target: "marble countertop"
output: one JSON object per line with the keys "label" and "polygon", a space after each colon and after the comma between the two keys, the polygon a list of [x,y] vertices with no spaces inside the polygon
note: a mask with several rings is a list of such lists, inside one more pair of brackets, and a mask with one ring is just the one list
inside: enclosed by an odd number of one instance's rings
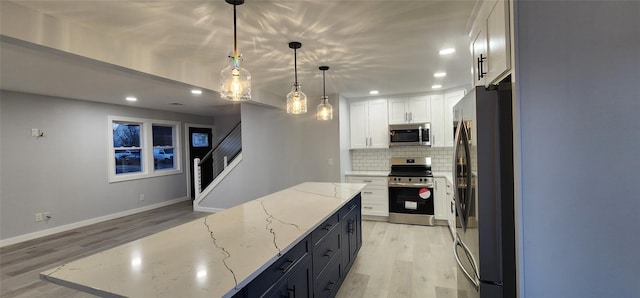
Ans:
{"label": "marble countertop", "polygon": [[137,297],[230,297],[247,284],[261,272],[359,193],[366,184],[332,183],[303,183],[292,187],[176,227],[57,267],[40,273],[41,279],[98,295]]}
{"label": "marble countertop", "polygon": [[436,177],[443,177],[447,178],[450,182],[453,182],[453,176],[451,172],[432,172],[433,176]]}
{"label": "marble countertop", "polygon": [[349,171],[344,174],[347,176],[377,176],[386,177],[389,175],[389,171]]}

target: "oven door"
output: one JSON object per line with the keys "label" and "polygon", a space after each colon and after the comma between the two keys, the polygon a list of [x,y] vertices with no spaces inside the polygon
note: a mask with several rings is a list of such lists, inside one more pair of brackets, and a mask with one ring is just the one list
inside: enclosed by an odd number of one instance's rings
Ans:
{"label": "oven door", "polygon": [[417,214],[424,215],[434,215],[434,210],[433,187],[419,187],[397,186],[389,186],[389,212],[392,213]]}

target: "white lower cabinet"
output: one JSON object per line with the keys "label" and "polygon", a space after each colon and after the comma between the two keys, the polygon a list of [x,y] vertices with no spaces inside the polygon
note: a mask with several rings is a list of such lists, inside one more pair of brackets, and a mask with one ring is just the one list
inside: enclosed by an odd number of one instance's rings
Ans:
{"label": "white lower cabinet", "polygon": [[434,215],[435,219],[440,220],[448,220],[449,216],[449,201],[447,198],[447,192],[446,185],[447,179],[445,178],[435,177],[434,180],[435,185],[434,188]]}
{"label": "white lower cabinet", "polygon": [[363,183],[367,185],[361,192],[362,198],[362,215],[379,216],[388,217],[389,214],[388,191],[387,177],[357,176],[347,175],[346,180],[349,183]]}
{"label": "white lower cabinet", "polygon": [[445,221],[450,230],[451,234],[455,237],[456,230],[455,225],[455,208],[453,186],[452,182],[448,179],[443,177],[434,177],[434,181],[435,185],[434,190],[434,215],[435,219]]}
{"label": "white lower cabinet", "polygon": [[447,217],[448,225],[450,229],[451,233],[455,240],[456,230],[456,215],[454,197],[454,193],[452,181],[447,180],[446,178],[446,192],[448,205],[449,205],[447,213]]}

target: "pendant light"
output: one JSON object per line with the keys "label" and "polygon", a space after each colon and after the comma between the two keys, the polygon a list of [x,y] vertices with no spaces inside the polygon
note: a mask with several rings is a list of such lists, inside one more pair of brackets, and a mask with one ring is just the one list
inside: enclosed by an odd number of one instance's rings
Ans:
{"label": "pendant light", "polygon": [[251,100],[251,76],[248,70],[240,67],[240,62],[241,58],[237,46],[237,37],[236,14],[236,6],[244,3],[244,0],[224,0],[228,3],[233,5],[234,19],[234,45],[233,56],[230,56],[230,65],[223,69],[220,74],[221,80],[221,84],[220,95],[223,100],[234,101],[246,101]]}
{"label": "pendant light", "polygon": [[294,49],[294,74],[295,80],[292,89],[292,91],[287,94],[287,103],[286,105],[288,114],[302,114],[307,112],[307,96],[301,91],[301,87],[297,80],[297,49],[301,48],[302,44],[299,42],[294,41],[289,43],[289,48]]}
{"label": "pendant light", "polygon": [[329,69],[329,67],[327,66],[320,66],[319,68],[323,73],[323,95],[321,98],[321,102],[317,107],[317,114],[316,116],[317,120],[332,120],[333,118],[333,110],[332,105],[328,103],[328,97],[326,96],[325,83],[325,71]]}

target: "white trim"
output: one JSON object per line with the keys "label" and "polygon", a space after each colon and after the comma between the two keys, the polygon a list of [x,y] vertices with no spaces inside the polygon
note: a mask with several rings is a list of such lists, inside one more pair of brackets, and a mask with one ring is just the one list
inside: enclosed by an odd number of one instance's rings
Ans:
{"label": "white trim", "polygon": [[[235,159],[234,158],[230,164],[208,185],[206,189],[202,190],[199,197],[195,198],[193,205],[194,207],[194,211],[199,211],[199,208],[207,208],[209,207],[201,207],[200,204],[211,192],[215,187],[219,184],[239,165],[243,158],[242,155],[242,150]],[[208,208],[210,209],[216,209],[218,208]],[[225,209],[220,209],[223,210]]]}
{"label": "white trim", "polygon": [[[189,123],[185,123],[184,132],[184,142],[185,160],[184,164],[189,165],[189,169],[190,169],[192,162],[193,164],[190,150],[190,142],[189,144],[190,137],[189,132],[189,128],[193,127],[202,128],[210,128],[212,135],[212,139],[215,137],[215,129],[216,129],[215,125],[208,125]],[[191,174],[186,175],[187,191],[187,197],[191,197]],[[194,171],[188,170],[192,173]]]}
{"label": "white trim", "polygon": [[202,207],[194,205],[194,211],[200,212],[217,213],[225,210],[227,209],[218,208]]}
{"label": "white trim", "polygon": [[35,232],[14,237],[2,240],[0,240],[0,247],[2,247],[51,235],[58,233],[63,232],[114,219],[135,214],[154,209],[170,205],[189,200],[190,200],[189,196],[180,198],[145,206],[138,208],[90,219],[65,225],[45,230]]}
{"label": "white trim", "polygon": [[[108,156],[107,160],[108,166],[108,182],[112,183],[172,175],[183,173],[181,161],[179,157],[182,151],[180,133],[181,122],[175,121],[126,117],[107,115]],[[141,160],[142,170],[141,172],[125,174],[116,174],[114,160],[113,133],[113,122],[123,122],[140,123],[141,127],[140,134]],[[174,127],[174,157],[178,155],[178,158],[174,158],[175,165],[175,169],[163,169],[155,170],[153,166],[154,165],[153,142],[153,125],[168,126]]]}

